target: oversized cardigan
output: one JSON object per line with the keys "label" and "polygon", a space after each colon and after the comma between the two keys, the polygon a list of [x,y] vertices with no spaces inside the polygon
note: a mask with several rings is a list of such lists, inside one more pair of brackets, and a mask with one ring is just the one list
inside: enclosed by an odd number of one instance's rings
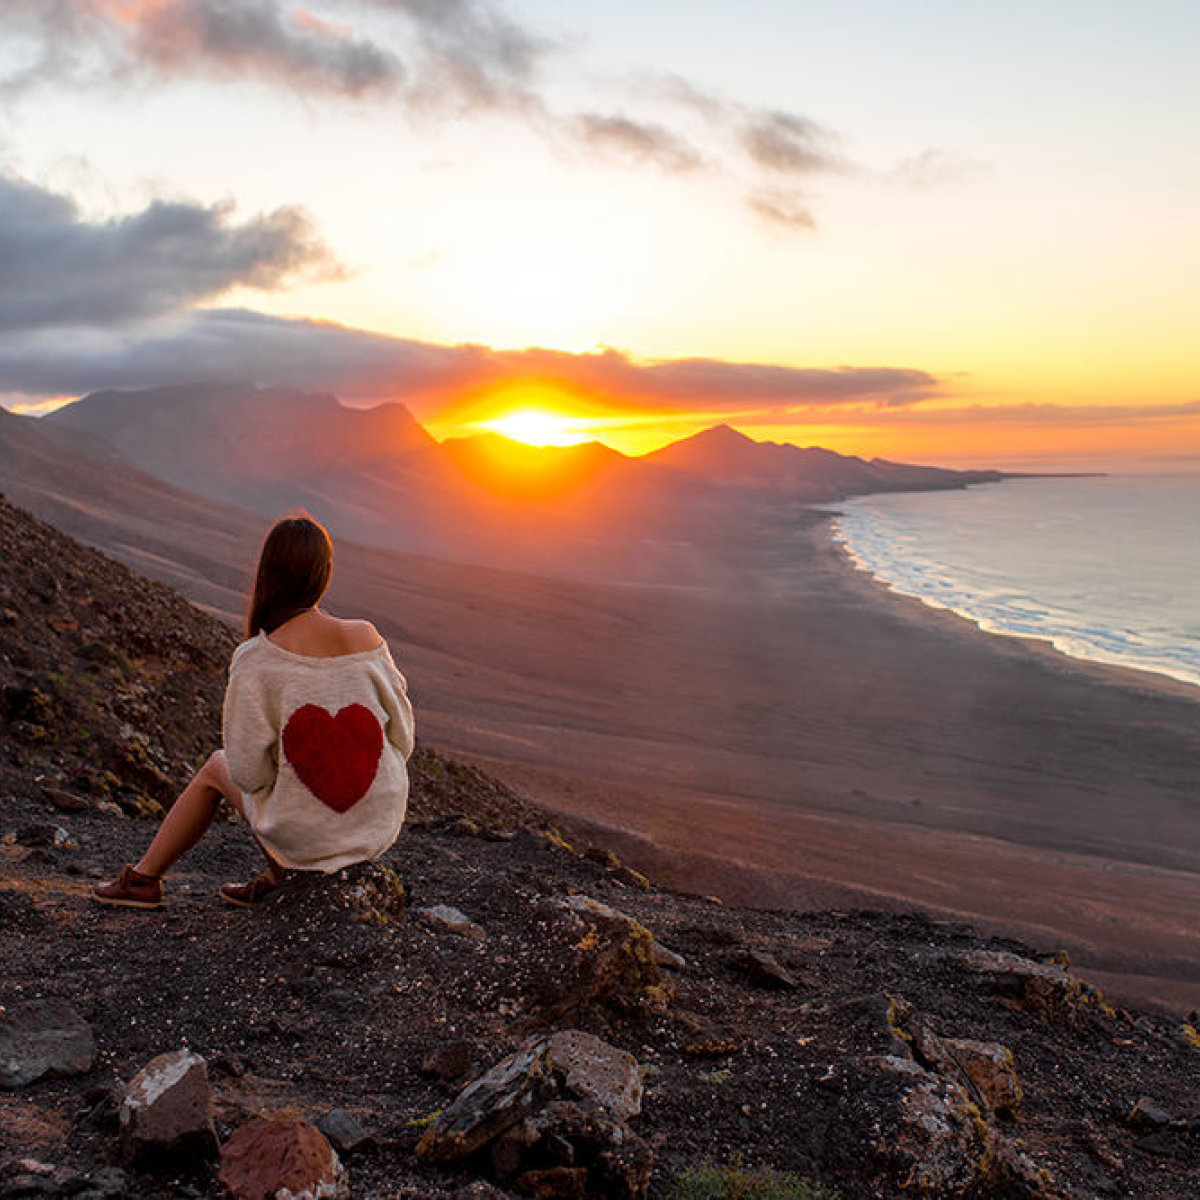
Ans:
{"label": "oversized cardigan", "polygon": [[349,864],[378,857],[397,839],[405,815],[408,791],[407,761],[414,747],[414,722],[405,679],[395,665],[385,642],[371,650],[331,657],[311,657],[287,651],[261,633],[239,645],[232,658],[223,709],[223,744],[232,778],[242,792],[247,817],[258,840],[286,868],[331,872]]}

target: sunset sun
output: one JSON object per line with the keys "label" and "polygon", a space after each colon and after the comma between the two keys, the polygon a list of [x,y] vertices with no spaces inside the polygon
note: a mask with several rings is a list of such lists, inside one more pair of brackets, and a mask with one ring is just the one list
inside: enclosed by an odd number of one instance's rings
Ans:
{"label": "sunset sun", "polygon": [[576,444],[587,439],[587,435],[573,418],[536,409],[523,409],[502,415],[482,423],[483,428],[511,439],[535,446],[566,446]]}

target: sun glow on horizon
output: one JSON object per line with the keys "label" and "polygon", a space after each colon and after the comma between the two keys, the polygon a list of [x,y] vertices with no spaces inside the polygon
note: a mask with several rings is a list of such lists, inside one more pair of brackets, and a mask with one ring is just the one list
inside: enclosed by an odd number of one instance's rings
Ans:
{"label": "sun glow on horizon", "polygon": [[479,423],[477,427],[529,445],[541,447],[550,446],[564,447],[587,441],[591,435],[581,427],[579,419],[538,409],[520,409]]}

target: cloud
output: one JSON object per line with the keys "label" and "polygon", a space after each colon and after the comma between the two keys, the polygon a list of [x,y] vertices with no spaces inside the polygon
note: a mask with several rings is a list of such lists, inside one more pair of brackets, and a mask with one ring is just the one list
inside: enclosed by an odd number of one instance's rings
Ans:
{"label": "cloud", "polygon": [[389,49],[301,11],[290,12],[276,0],[6,0],[0,12],[0,28],[27,36],[39,48],[34,63],[4,79],[6,91],[19,93],[36,85],[123,86],[138,78],[170,79],[203,78],[261,81],[289,86],[304,92],[330,92],[355,97],[396,90],[406,75],[398,57]]}
{"label": "cloud", "polygon": [[538,36],[511,19],[496,5],[478,0],[366,0],[369,6],[401,14],[408,19],[417,36],[421,62],[408,98],[422,108],[438,111],[506,108],[539,112],[545,104],[532,88],[535,76],[543,60],[558,48],[553,41]]}
{"label": "cloud", "polygon": [[744,150],[757,165],[780,174],[805,175],[841,169],[841,162],[831,149],[832,135],[817,123],[803,116],[779,111],[765,111],[755,115],[741,128],[740,137]]}
{"label": "cloud", "polygon": [[333,95],[351,99],[397,97],[411,113],[459,114],[481,109],[543,110],[544,104],[532,86],[540,62],[557,47],[509,18],[497,5],[481,0],[327,0],[350,24],[328,20],[287,0],[5,0],[0,7],[0,31],[25,38],[35,48],[34,59],[0,80],[0,90],[16,96],[39,86],[126,87],[130,82],[205,79],[258,82],[290,88],[305,95]]}
{"label": "cloud", "polygon": [[209,205],[155,200],[140,212],[103,221],[84,220],[72,199],[0,171],[0,331],[25,330],[78,326],[107,327],[178,311],[238,285],[272,290],[297,275],[337,271],[333,258],[302,211],[288,206],[237,224],[231,202]]}
{"label": "cloud", "polygon": [[816,222],[803,197],[797,194],[776,189],[761,188],[752,190],[746,197],[747,206],[765,222],[784,232],[813,231],[816,227]]}
{"label": "cloud", "polygon": [[919,189],[952,185],[969,182],[981,178],[989,172],[991,166],[984,161],[959,154],[934,148],[930,148],[903,160],[892,170],[891,177],[899,183]]}
{"label": "cloud", "polygon": [[135,62],[165,77],[204,75],[262,79],[311,91],[327,91],[353,96],[396,90],[405,76],[399,58],[389,50],[298,11],[288,19],[273,0],[170,0],[142,7],[131,28],[127,49]]}
{"label": "cloud", "polygon": [[[844,408],[822,412],[795,411],[793,415],[803,415],[805,424],[835,424],[839,426],[890,427],[968,427],[980,429],[991,427],[1060,427],[1066,429],[1121,427],[1167,424],[1200,420],[1200,400],[1183,402],[1137,405],[993,404],[979,405],[900,407],[885,404],[862,408]],[[754,414],[747,423],[776,424],[776,414]]]}
{"label": "cloud", "polygon": [[938,379],[924,371],[889,367],[812,369],[696,358],[642,362],[612,348],[582,355],[538,348],[503,352],[479,345],[446,346],[378,334],[332,324],[271,316],[240,309],[204,310],[136,338],[107,336],[95,331],[67,339],[46,332],[0,337],[0,392],[36,397],[80,394],[105,388],[131,388],[243,378],[263,384],[332,390],[351,400],[401,399],[426,415],[463,402],[464,395],[531,379],[553,383],[621,410],[650,412],[772,410],[856,403],[883,406],[909,405],[938,392]]}
{"label": "cloud", "polygon": [[635,121],[626,117],[584,113],[573,118],[570,123],[571,132],[586,148],[637,162],[652,163],[669,172],[682,172],[695,169],[704,163],[702,155],[682,138],[660,125]]}

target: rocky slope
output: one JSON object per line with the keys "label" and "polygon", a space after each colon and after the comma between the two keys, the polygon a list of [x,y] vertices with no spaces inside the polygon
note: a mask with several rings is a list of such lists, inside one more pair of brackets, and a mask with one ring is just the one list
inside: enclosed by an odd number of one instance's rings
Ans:
{"label": "rocky slope", "polygon": [[601,848],[586,847],[483,773],[423,749],[414,761],[413,818],[380,866],[294,883],[280,899],[251,912],[221,907],[215,888],[257,868],[244,827],[221,822],[171,877],[167,904],[155,913],[105,909],[89,902],[90,884],[135,857],[154,827],[149,820],[217,738],[222,677],[235,634],[176,596],[0,503],[0,1196],[181,1197],[265,1194],[254,1172],[274,1154],[334,1194],[362,1197],[613,1196],[1190,1196],[1200,1167],[1200,1036],[1192,1026],[1113,1008],[1058,961],[913,914],[754,912],[655,887]]}

